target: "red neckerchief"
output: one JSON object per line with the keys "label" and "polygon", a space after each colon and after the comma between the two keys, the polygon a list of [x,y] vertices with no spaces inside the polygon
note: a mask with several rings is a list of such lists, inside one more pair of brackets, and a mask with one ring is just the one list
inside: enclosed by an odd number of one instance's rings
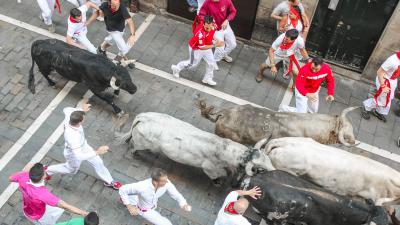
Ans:
{"label": "red neckerchief", "polygon": [[110,10],[112,14],[115,14],[118,10],[119,9],[115,10],[111,7],[111,4],[110,4],[108,5]]}
{"label": "red neckerchief", "polygon": [[289,16],[289,20],[294,29],[297,27],[297,24],[300,18],[300,15],[298,11],[291,6],[290,8],[290,12],[296,15],[296,18],[294,19],[291,18],[289,14],[288,18]]}
{"label": "red neckerchief", "polygon": [[58,8],[59,14],[61,14],[62,13],[61,8],[59,1],[60,0],[56,0],[54,5],[54,9]]}
{"label": "red neckerchief", "polygon": [[[297,60],[294,55],[294,54],[290,56],[289,57],[289,67],[287,71],[284,75],[286,76],[292,71],[293,67],[293,62],[296,65],[299,70],[300,70],[300,66]],[[282,43],[279,48],[284,49],[282,50],[286,50],[290,48],[295,42],[295,40],[289,43],[285,44],[284,44],[282,40]]]}
{"label": "red neckerchief", "polygon": [[75,23],[80,23],[76,20],[71,16],[69,16],[69,18],[70,22]]}
{"label": "red neckerchief", "polygon": [[[398,66],[397,70],[394,71],[390,78],[391,79],[393,80],[399,77],[400,75],[400,66]],[[397,52],[396,54],[399,60],[400,60],[400,52]]]}
{"label": "red neckerchief", "polygon": [[[383,89],[382,84],[381,86],[378,90],[374,96],[374,99],[377,106],[379,106],[378,101],[379,94],[380,95],[381,95],[383,91]],[[384,106],[382,107],[387,107],[389,103],[390,99],[391,92],[390,90],[387,94],[386,92],[386,101]],[[384,85],[390,89],[391,87],[389,80],[386,78],[384,78]]]}
{"label": "red neckerchief", "polygon": [[234,206],[234,202],[230,202],[224,209],[224,212],[227,213],[234,215],[238,215],[239,214],[236,210],[235,212]]}

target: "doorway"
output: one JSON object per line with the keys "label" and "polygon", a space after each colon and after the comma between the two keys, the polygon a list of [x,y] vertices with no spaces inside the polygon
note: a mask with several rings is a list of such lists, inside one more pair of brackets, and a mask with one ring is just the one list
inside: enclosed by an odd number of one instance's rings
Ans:
{"label": "doorway", "polygon": [[399,0],[319,0],[317,8],[311,25],[311,29],[307,41],[307,48],[311,54],[318,55],[333,63],[358,72],[362,72],[383,31],[395,8]]}

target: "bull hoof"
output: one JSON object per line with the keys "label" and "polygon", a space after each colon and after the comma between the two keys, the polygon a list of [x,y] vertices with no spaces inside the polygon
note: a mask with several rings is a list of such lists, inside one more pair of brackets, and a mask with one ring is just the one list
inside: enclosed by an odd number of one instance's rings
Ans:
{"label": "bull hoof", "polygon": [[131,63],[127,66],[131,69],[134,69],[135,68],[135,64],[133,63]]}
{"label": "bull hoof", "polygon": [[47,82],[49,83],[49,86],[54,87],[55,87],[56,83],[52,81]]}
{"label": "bull hoof", "polygon": [[124,115],[124,111],[122,109],[120,112],[115,115],[119,118],[120,118]]}

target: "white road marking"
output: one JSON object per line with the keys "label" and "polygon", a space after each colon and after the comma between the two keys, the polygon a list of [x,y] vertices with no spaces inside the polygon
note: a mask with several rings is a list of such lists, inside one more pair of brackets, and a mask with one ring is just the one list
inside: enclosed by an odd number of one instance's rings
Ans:
{"label": "white road marking", "polygon": [[[177,79],[173,78],[172,74],[157,69],[143,64],[138,62],[135,63],[137,68],[144,71],[180,84],[194,89],[214,96],[240,105],[247,104],[251,104],[258,107],[267,108],[261,106],[228,94],[189,80],[181,78]],[[61,40],[66,40],[62,35],[56,34],[51,33],[46,30],[40,28],[17,20],[11,18],[0,14],[0,20],[1,20],[26,29],[40,34],[48,37],[55,38]],[[380,156],[394,161],[400,164],[400,155],[391,152],[362,142],[356,141],[360,144],[356,147]],[[289,105],[293,94],[291,88],[290,90],[291,85],[289,85],[285,93],[282,103]],[[150,15],[145,19],[150,22],[154,19],[155,15]],[[142,33],[136,32],[137,40],[145,30],[143,29]],[[2,200],[0,196],[0,203],[1,203],[3,199]],[[110,54],[111,56],[115,56],[115,54]],[[138,31],[141,30],[139,26]],[[1,209],[2,204],[0,205]]]}
{"label": "white road marking", "polygon": [[0,171],[9,163],[22,148],[29,140],[32,136],[39,128],[43,123],[51,114],[53,111],[67,95],[76,83],[70,80],[64,87],[50,103],[34,122],[32,123],[26,131],[8,151],[3,156],[0,160]]}
{"label": "white road marking", "polygon": [[[7,152],[0,160],[0,172],[5,167],[27,142],[49,116],[52,112],[67,95],[72,88],[76,83],[71,81],[70,80],[58,94],[21,137]],[[0,20],[23,28],[37,33],[41,35],[57,39],[65,42],[65,37],[58,34],[51,33],[46,30],[31,25],[0,14]],[[30,161],[32,163],[41,161],[50,150],[62,134],[63,132],[63,123],[61,123],[43,145]],[[0,196],[0,207],[1,209],[4,205],[18,188],[18,183],[11,183]],[[145,31],[155,17],[156,15],[150,14],[138,28],[136,32],[136,40],[138,40]],[[85,99],[89,99],[93,94],[88,90],[83,97]],[[78,105],[82,103],[81,100]]]}

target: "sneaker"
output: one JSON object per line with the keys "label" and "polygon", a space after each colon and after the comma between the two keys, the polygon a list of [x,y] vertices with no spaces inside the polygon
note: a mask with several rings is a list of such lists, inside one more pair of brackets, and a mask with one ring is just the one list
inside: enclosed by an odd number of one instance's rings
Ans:
{"label": "sneaker", "polygon": [[101,49],[101,46],[98,46],[97,51],[98,54],[101,55],[106,56],[106,51]]}
{"label": "sneaker", "polygon": [[204,79],[201,81],[205,84],[209,84],[207,85],[213,86],[217,85],[217,83],[211,79]]}
{"label": "sneaker", "polygon": [[362,118],[366,119],[367,120],[371,119],[370,118],[370,112],[365,109],[367,108],[363,107],[362,110],[361,114]]}
{"label": "sneaker", "polygon": [[110,183],[109,184],[104,182],[104,186],[109,187],[111,187],[116,190],[119,190],[122,185],[121,183],[117,181],[114,181]]}
{"label": "sneaker", "polygon": [[99,16],[95,19],[99,21],[104,21],[104,17],[100,16]]}
{"label": "sneaker", "polygon": [[381,120],[386,123],[387,120],[386,120],[385,116],[379,113],[375,110],[374,111],[373,109],[372,114],[378,118],[380,120]]}
{"label": "sneaker", "polygon": [[53,24],[52,24],[48,26],[48,31],[51,33],[55,33],[55,28]]}
{"label": "sneaker", "polygon": [[173,70],[173,75],[175,78],[179,78],[180,77],[179,72],[179,70],[177,66],[176,65],[172,65],[171,68],[172,72]]}
{"label": "sneaker", "polygon": [[52,179],[52,176],[48,175],[47,170],[48,170],[48,166],[46,165],[44,165],[43,168],[46,174],[45,180],[48,181]]}
{"label": "sneaker", "polygon": [[233,61],[232,57],[231,57],[227,55],[223,57],[224,61],[228,62],[226,63],[231,63]]}

